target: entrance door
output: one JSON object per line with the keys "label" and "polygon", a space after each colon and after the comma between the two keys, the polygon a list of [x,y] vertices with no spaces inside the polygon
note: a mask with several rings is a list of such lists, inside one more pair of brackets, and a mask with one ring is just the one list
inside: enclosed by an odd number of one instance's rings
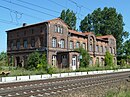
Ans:
{"label": "entrance door", "polygon": [[75,54],[72,58],[72,70],[76,70],[77,60],[77,56]]}

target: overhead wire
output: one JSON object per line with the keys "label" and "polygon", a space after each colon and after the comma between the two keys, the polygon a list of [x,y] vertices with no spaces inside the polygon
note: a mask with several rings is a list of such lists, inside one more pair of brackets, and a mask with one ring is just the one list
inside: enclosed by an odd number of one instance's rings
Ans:
{"label": "overhead wire", "polygon": [[39,11],[39,10],[28,7],[17,3],[15,3],[11,1],[5,0],[1,0],[15,5],[31,10],[39,13],[40,13],[53,17],[57,17],[57,16],[43,12],[44,11]]}
{"label": "overhead wire", "polygon": [[[6,22],[11,23],[11,21],[14,25],[14,21],[12,13],[16,14],[15,15],[16,22],[19,24],[18,22],[19,21],[17,20],[22,18],[22,14],[23,15],[34,18],[40,20],[44,20],[42,18],[36,17],[22,12],[20,12],[16,10],[11,9],[7,7],[0,5],[0,9],[1,8],[8,10],[10,12],[10,16],[11,20]],[[7,20],[2,20],[1,18],[1,21],[5,21]]]}
{"label": "overhead wire", "polygon": [[60,13],[60,12],[47,8],[46,8],[42,6],[37,5],[26,1],[21,0],[17,0],[17,1],[27,4],[40,8],[44,9],[45,10],[52,11],[50,12]]}

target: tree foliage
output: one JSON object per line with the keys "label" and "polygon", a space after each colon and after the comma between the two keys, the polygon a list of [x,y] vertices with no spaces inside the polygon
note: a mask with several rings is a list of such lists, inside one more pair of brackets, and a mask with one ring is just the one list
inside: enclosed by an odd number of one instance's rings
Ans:
{"label": "tree foliage", "polygon": [[114,62],[112,61],[114,61],[113,57],[112,53],[111,55],[108,51],[106,51],[105,58],[105,66],[108,66],[113,67],[114,66]]}
{"label": "tree foliage", "polygon": [[88,53],[84,48],[81,47],[74,50],[80,52],[80,54],[82,57],[82,59],[80,61],[80,67],[87,67],[89,64],[90,59],[90,55]]}
{"label": "tree foliage", "polygon": [[126,41],[125,41],[123,45],[124,50],[123,48],[123,50],[125,55],[128,56],[130,55],[130,39]]}
{"label": "tree foliage", "polygon": [[7,53],[3,51],[3,52],[0,53],[0,65],[4,65],[7,64]]}
{"label": "tree foliage", "polygon": [[62,11],[60,17],[70,28],[71,29],[75,30],[76,28],[76,19],[77,21],[76,14],[74,12],[69,9],[65,10],[67,11],[63,10]]}
{"label": "tree foliage", "polygon": [[81,21],[80,26],[80,30],[84,32],[85,31],[92,31],[97,35],[101,34],[102,35],[106,35],[111,34],[116,38],[117,42],[117,52],[119,55],[123,53],[119,51],[122,47],[123,38],[127,38],[129,34],[127,31],[124,31],[123,26],[124,26],[123,17],[120,13],[117,13],[115,8],[111,8],[111,7],[109,8],[105,7],[102,11],[101,8],[99,8],[95,10],[90,14],[89,14]]}
{"label": "tree foliage", "polygon": [[37,52],[32,52],[34,53],[29,54],[29,56],[27,60],[27,64],[26,68],[28,69],[32,69],[30,70],[35,69],[46,69],[47,65],[46,56],[45,54],[42,55]]}
{"label": "tree foliage", "polygon": [[6,52],[1,52],[0,55],[0,61],[5,60],[7,59],[7,55]]}

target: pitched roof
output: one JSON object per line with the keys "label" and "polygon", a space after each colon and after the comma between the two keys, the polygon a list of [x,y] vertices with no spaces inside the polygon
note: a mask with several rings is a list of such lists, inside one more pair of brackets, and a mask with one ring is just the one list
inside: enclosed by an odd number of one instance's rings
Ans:
{"label": "pitched roof", "polygon": [[95,38],[102,39],[114,38],[114,36],[112,35],[106,35],[102,36],[98,36]]}
{"label": "pitched roof", "polygon": [[54,19],[41,22],[37,23],[24,26],[22,26],[18,28],[16,28],[6,31],[7,32],[20,29],[33,26],[45,23],[48,23],[53,21],[58,20],[62,21],[66,26],[68,26],[62,19],[58,18],[54,18]]}
{"label": "pitched roof", "polygon": [[73,34],[84,36],[85,36],[84,33],[75,31],[76,30],[71,30],[69,29],[68,31]]}
{"label": "pitched roof", "polygon": [[93,32],[84,32],[84,36],[85,35],[93,34]]}

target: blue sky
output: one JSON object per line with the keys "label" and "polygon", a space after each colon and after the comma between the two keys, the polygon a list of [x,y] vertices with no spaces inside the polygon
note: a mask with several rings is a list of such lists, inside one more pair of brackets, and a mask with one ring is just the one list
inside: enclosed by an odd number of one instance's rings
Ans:
{"label": "blue sky", "polygon": [[122,14],[123,16],[125,25],[124,30],[130,32],[130,11],[129,13],[130,5],[129,6],[130,2],[129,0],[0,0],[0,52],[5,51],[6,51],[7,47],[7,36],[5,31],[14,28],[21,27],[22,25],[22,23],[33,24],[31,23],[36,23],[52,19],[58,17],[63,9],[68,9],[68,8],[74,11],[76,14],[78,18],[77,21],[77,29],[78,27],[80,22],[88,13],[92,13],[93,11],[94,10],[100,7],[100,8],[109,7],[113,7],[117,9],[117,12]]}

